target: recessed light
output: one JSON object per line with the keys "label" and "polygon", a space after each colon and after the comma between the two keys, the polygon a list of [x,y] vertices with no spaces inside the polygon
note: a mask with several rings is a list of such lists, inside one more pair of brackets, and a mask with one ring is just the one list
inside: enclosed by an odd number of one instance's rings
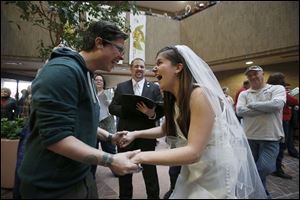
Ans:
{"label": "recessed light", "polygon": [[4,64],[11,65],[22,65],[22,63],[20,62],[15,63],[17,62],[7,62]]}
{"label": "recessed light", "polygon": [[247,61],[246,64],[248,65],[253,64],[253,61]]}

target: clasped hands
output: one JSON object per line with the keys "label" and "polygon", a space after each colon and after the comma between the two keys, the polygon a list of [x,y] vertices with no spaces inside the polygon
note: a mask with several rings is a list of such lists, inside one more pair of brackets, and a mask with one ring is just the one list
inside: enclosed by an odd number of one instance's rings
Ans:
{"label": "clasped hands", "polygon": [[134,132],[124,131],[120,131],[113,134],[112,140],[112,144],[113,143],[122,148],[126,147],[127,146],[135,139],[134,134]]}
{"label": "clasped hands", "polygon": [[[136,173],[142,171],[142,168],[140,164],[139,159],[141,151],[139,150],[134,150],[136,151],[131,151],[120,153],[114,155],[114,162],[112,166],[109,167],[114,171],[114,172],[118,174],[123,175],[130,173]],[[116,132],[112,137],[112,143],[116,144],[120,147],[124,147],[131,143],[135,138],[133,132],[123,131],[119,131],[121,132]]]}

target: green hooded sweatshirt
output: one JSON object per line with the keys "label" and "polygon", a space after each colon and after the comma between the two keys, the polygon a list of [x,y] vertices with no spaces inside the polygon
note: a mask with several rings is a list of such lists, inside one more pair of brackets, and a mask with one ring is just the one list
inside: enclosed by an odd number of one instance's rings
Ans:
{"label": "green hooded sweatshirt", "polygon": [[52,54],[47,64],[45,64],[37,78],[32,83],[32,99],[30,121],[30,129],[31,133],[26,144],[24,159],[19,171],[20,179],[26,187],[26,191],[21,191],[32,195],[33,198],[55,198],[64,193],[68,187],[84,179],[90,171],[90,165],[84,164],[70,159],[55,153],[47,149],[47,146],[56,143],[69,136],[73,136],[91,147],[96,147],[96,134],[99,116],[99,106],[92,77],[92,73],[86,67],[85,62],[78,52],[73,51],[67,48],[58,48]]}

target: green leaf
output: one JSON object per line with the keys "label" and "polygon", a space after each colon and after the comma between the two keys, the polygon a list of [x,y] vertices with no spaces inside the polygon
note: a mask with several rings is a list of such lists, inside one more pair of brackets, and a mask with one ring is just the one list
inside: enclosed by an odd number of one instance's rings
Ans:
{"label": "green leaf", "polygon": [[9,121],[7,118],[1,118],[1,138],[12,139],[19,139],[20,133],[23,127],[25,122],[25,118],[17,118],[14,120]]}

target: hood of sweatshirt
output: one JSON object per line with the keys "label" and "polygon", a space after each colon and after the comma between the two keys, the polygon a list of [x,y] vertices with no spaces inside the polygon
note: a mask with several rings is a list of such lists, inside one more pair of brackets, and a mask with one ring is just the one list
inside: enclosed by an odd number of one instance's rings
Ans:
{"label": "hood of sweatshirt", "polygon": [[92,98],[94,103],[99,103],[99,101],[97,97],[95,86],[95,84],[92,79],[93,72],[89,71],[86,66],[85,60],[83,58],[78,52],[67,47],[59,47],[61,48],[56,48],[52,53],[49,59],[49,61],[50,61],[55,58],[62,57],[69,57],[75,60],[79,65],[82,69],[86,75],[87,80]]}
{"label": "hood of sweatshirt", "polygon": [[65,56],[72,58],[78,62],[80,66],[81,66],[84,71],[90,71],[86,68],[86,64],[83,58],[78,52],[73,50],[70,48],[64,47],[60,47],[62,48],[56,48],[52,53],[49,59],[49,61],[54,58],[61,57],[67,57]]}

